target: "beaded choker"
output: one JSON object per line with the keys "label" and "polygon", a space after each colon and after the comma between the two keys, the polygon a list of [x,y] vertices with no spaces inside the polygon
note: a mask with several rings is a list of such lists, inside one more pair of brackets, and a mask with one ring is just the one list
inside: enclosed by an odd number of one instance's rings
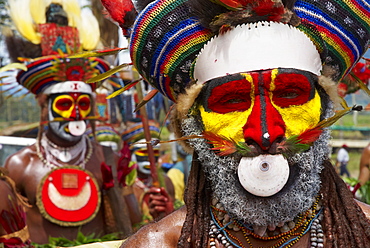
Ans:
{"label": "beaded choker", "polygon": [[[40,160],[47,166],[51,168],[61,167],[67,165],[76,165],[84,169],[87,162],[88,162],[93,152],[93,148],[91,142],[87,136],[82,136],[82,139],[75,145],[71,147],[60,147],[53,143],[43,134],[41,140],[35,143],[36,148],[36,152]],[[70,163],[73,161],[73,164]]]}
{"label": "beaded choker", "polygon": [[[223,208],[220,203],[212,204],[210,210],[211,214],[210,233],[210,248],[216,248],[216,239],[227,248],[245,248],[242,241],[231,232],[242,232],[243,236],[248,244],[250,248],[254,247],[252,243],[253,238],[255,240],[269,241],[269,248],[277,248],[290,247],[297,243],[303,235],[310,231],[311,247],[323,247],[324,240],[324,236],[320,221],[322,218],[321,214],[322,210],[319,196],[311,208],[294,219],[294,221],[290,221],[274,227],[264,228],[262,231],[249,225],[246,225],[235,219],[231,218]],[[217,200],[213,200],[212,203],[217,202]],[[272,245],[271,244],[272,241],[276,241]]]}

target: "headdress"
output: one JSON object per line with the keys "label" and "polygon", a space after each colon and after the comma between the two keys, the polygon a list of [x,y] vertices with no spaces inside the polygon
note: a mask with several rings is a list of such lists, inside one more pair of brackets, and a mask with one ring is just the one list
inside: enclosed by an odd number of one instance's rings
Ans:
{"label": "headdress", "polygon": [[[172,100],[176,101],[177,95],[183,93],[192,79],[197,79],[198,74],[189,74],[190,67],[199,65],[196,59],[199,54],[205,54],[204,45],[208,43],[220,43],[225,51],[225,46],[235,46],[234,51],[240,49],[240,53],[233,54],[236,62],[231,65],[226,60],[220,67],[226,64],[230,67],[239,66],[240,60],[247,56],[246,52],[253,52],[261,44],[251,43],[256,46],[249,47],[231,39],[230,43],[221,43],[225,33],[230,32],[231,37],[242,35],[249,37],[250,32],[257,34],[268,29],[272,25],[284,29],[284,25],[289,24],[290,34],[301,32],[298,36],[291,35],[291,39],[299,39],[304,33],[307,38],[306,43],[312,42],[318,53],[321,60],[321,65],[330,67],[330,75],[313,64],[316,75],[327,74],[334,80],[338,81],[348,73],[365,52],[369,44],[370,16],[369,5],[364,0],[326,0],[322,1],[310,0],[286,1],[232,1],[162,0],[158,0],[151,3],[140,12],[132,29],[130,44],[130,51],[133,64],[144,79]],[[274,43],[275,36],[283,35],[283,31],[277,31],[271,28],[269,43]],[[266,62],[265,55],[262,48],[258,56],[251,58]],[[211,51],[205,64],[213,63],[215,58]],[[275,52],[281,48],[276,44],[270,52]],[[284,54],[289,52],[288,48],[278,55],[284,58]],[[295,66],[300,64],[298,57]],[[255,31],[248,31],[250,27]]]}
{"label": "headdress", "polygon": [[[88,85],[84,82],[91,78],[109,70],[109,64],[102,59],[98,58],[84,58],[70,59],[65,56],[47,56],[36,59],[26,65],[29,70],[20,72],[17,77],[17,82],[26,88],[34,94],[45,93],[52,94],[50,93],[71,92],[76,91],[90,93],[96,89],[96,83]],[[58,87],[58,83],[66,82],[69,81],[69,83],[63,84],[63,87]]]}
{"label": "headdress", "polygon": [[[16,28],[23,37],[33,44],[41,46],[42,56],[54,54],[58,54],[58,49],[62,50],[63,53],[67,53],[67,49],[78,51],[79,47],[88,50],[95,49],[98,44],[100,37],[99,25],[97,19],[90,12],[81,10],[78,1],[74,0],[60,0],[56,1],[40,0],[8,0],[10,8],[10,15]],[[41,56],[39,53],[36,57]],[[28,54],[30,52],[24,51]]]}
{"label": "headdress", "polygon": [[[123,132],[121,136],[123,141],[127,142],[130,145],[142,139],[145,139],[144,128],[142,122],[138,122],[128,126],[126,130]],[[152,138],[159,138],[160,131],[159,126],[159,125],[156,121],[150,120],[148,122],[149,126],[150,134]]]}
{"label": "headdress", "polygon": [[[77,0],[60,0],[51,2],[46,0],[11,0],[9,3],[10,15],[15,26],[24,39],[19,45],[20,39],[8,34],[6,39],[9,52],[13,60],[18,60],[25,63],[27,70],[19,72],[17,76],[17,82],[34,94],[44,93],[47,94],[67,92],[80,92],[91,93],[96,89],[97,85],[93,84],[88,85],[84,83],[89,79],[109,70],[109,64],[105,61],[99,58],[70,58],[66,55],[79,51],[93,49],[97,47],[100,37],[98,23],[95,17],[82,11]],[[21,44],[29,46],[29,43],[33,43],[33,49],[26,49]],[[21,50],[35,50],[35,53]],[[61,82],[66,82],[62,86]],[[22,58],[26,55],[27,58]]]}
{"label": "headdress", "polygon": [[[120,145],[121,139],[118,132],[112,127],[108,125],[100,125],[95,128],[95,132],[96,140],[99,142],[113,142]],[[95,139],[91,128],[88,128],[85,133],[86,133],[91,140]]]}

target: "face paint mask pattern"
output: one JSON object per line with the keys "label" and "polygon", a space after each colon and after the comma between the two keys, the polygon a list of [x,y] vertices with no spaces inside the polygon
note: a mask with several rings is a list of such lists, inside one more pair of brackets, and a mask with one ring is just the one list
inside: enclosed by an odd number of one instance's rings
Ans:
{"label": "face paint mask pattern", "polygon": [[75,93],[68,94],[54,94],[50,96],[49,105],[49,120],[51,121],[49,125],[55,134],[64,139],[70,141],[74,141],[78,140],[81,135],[85,133],[86,129],[86,119],[91,112],[91,96],[87,94]]}
{"label": "face paint mask pattern", "polygon": [[294,69],[273,69],[244,73],[240,73],[210,80],[205,86],[201,93],[199,100],[201,104],[199,108],[202,119],[204,130],[221,136],[237,142],[243,142],[257,151],[254,158],[242,158],[239,163],[238,170],[238,178],[242,186],[250,193],[257,196],[267,197],[276,194],[284,188],[291,172],[288,162],[282,155],[278,154],[277,146],[292,135],[297,135],[314,126],[320,121],[321,99],[315,89],[316,76],[311,73]]}

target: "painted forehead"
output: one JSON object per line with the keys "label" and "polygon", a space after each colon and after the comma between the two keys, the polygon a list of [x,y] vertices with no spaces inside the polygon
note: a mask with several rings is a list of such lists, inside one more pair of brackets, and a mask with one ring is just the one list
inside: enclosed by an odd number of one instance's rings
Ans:
{"label": "painted forehead", "polygon": [[54,93],[49,95],[49,98],[54,99],[59,96],[73,96],[71,97],[75,98],[79,96],[83,95],[87,96],[91,98],[91,94],[83,92],[62,92],[60,93]]}
{"label": "painted forehead", "polygon": [[[235,109],[239,111],[244,111],[243,106],[250,95],[265,94],[268,92],[273,93],[277,102],[280,102],[281,107],[287,107],[293,105],[301,105],[314,97],[315,90],[315,86],[318,80],[318,76],[310,72],[294,69],[279,68],[279,69],[262,70],[237,73],[222,77],[212,79],[206,82],[197,101],[202,104],[206,110],[213,111],[209,108],[212,103],[223,104],[234,105]],[[240,99],[244,96],[247,99]],[[228,111],[227,109],[223,111]]]}

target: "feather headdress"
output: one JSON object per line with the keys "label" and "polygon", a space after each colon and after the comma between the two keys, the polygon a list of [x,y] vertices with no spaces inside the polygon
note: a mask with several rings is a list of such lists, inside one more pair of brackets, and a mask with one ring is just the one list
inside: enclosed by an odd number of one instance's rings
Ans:
{"label": "feather headdress", "polygon": [[[97,48],[100,38],[100,33],[97,19],[89,11],[82,11],[77,0],[61,0],[52,2],[47,0],[8,0],[10,16],[15,26],[21,35],[25,40],[21,40],[11,33],[7,32],[7,42],[8,50],[12,50],[12,60],[17,61],[17,57],[25,57],[34,58],[42,56],[46,56],[52,54],[59,54],[58,49],[65,53],[69,50],[76,52],[80,49],[89,50]],[[25,46],[31,46],[27,42],[40,46],[39,53],[35,54],[27,51],[23,55],[20,49]],[[16,44],[15,49],[11,44]]]}

